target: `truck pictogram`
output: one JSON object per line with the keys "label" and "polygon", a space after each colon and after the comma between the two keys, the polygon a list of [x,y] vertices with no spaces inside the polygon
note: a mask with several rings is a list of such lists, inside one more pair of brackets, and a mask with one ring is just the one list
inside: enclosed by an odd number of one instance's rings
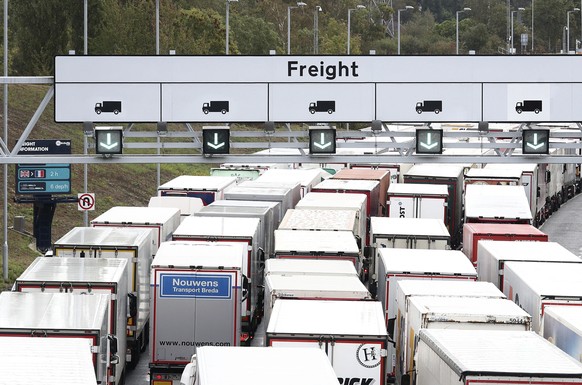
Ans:
{"label": "truck pictogram", "polygon": [[95,105],[95,111],[97,114],[101,114],[102,112],[118,114],[122,111],[121,108],[121,101],[104,101],[102,102],[97,102]]}
{"label": "truck pictogram", "polygon": [[435,114],[439,114],[442,110],[442,101],[440,100],[424,100],[426,101],[418,102],[416,104],[415,109],[418,114],[420,114],[423,112],[434,112]]}
{"label": "truck pictogram", "polygon": [[522,102],[520,101],[516,103],[515,109],[518,114],[520,114],[523,112],[533,112],[537,114],[542,111],[542,100],[525,100]]}
{"label": "truck pictogram", "polygon": [[203,103],[202,111],[206,114],[210,112],[222,112],[220,113],[225,114],[230,111],[229,110],[229,101],[211,101],[207,103]]}
{"label": "truck pictogram", "polygon": [[335,101],[331,100],[327,100],[325,101],[321,101],[311,102],[309,105],[309,110],[312,115],[316,112],[328,112],[328,114],[332,114],[335,110]]}

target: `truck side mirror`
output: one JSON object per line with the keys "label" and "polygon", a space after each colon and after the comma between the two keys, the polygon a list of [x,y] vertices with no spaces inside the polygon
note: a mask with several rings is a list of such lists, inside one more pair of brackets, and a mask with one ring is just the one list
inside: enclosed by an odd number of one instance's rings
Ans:
{"label": "truck side mirror", "polygon": [[265,264],[265,253],[263,249],[259,247],[258,252],[258,260],[260,268],[263,269]]}
{"label": "truck side mirror", "polygon": [[355,238],[358,248],[361,249],[362,242],[361,237],[356,235]]}
{"label": "truck side mirror", "polygon": [[110,354],[113,355],[117,354],[118,350],[118,344],[117,337],[112,335],[108,335],[108,339],[109,345]]}
{"label": "truck side mirror", "polygon": [[138,312],[137,297],[136,295],[132,293],[128,293],[128,312],[130,317],[136,317],[136,316]]}
{"label": "truck side mirror", "polygon": [[387,330],[390,336],[394,339],[394,335],[395,321],[397,319],[393,318],[389,318],[387,324]]}
{"label": "truck side mirror", "polygon": [[250,292],[250,282],[247,276],[243,275],[242,278],[242,296],[241,300],[243,301],[246,300]]}
{"label": "truck side mirror", "polygon": [[411,381],[410,374],[403,374],[401,378],[401,385],[408,385],[412,384],[409,382]]}

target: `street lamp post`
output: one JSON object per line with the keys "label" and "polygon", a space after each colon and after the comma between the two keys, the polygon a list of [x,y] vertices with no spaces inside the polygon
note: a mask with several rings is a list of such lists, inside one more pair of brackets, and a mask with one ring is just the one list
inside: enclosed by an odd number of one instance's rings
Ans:
{"label": "street lamp post", "polygon": [[459,53],[459,14],[462,13],[469,11],[471,11],[471,8],[465,7],[464,9],[456,12],[456,55],[460,54]]}
{"label": "street lamp post", "polygon": [[511,38],[510,36],[511,42],[511,54],[515,54],[514,41],[514,14],[524,10],[526,9],[524,8],[519,7],[517,11],[511,11]]}
{"label": "street lamp post", "polygon": [[230,3],[233,2],[238,2],[238,0],[226,0],[226,22],[225,20],[226,28],[226,55],[229,55],[229,13]]}
{"label": "street lamp post", "polygon": [[405,11],[415,8],[412,6],[407,6],[403,9],[398,9],[397,13],[398,19],[398,24],[397,43],[397,54],[400,55],[400,31],[401,17],[400,15],[401,11]]}
{"label": "street lamp post", "polygon": [[531,19],[531,36],[532,40],[531,43],[531,47],[532,55],[534,52],[534,1],[536,0],[532,0]]}
{"label": "street lamp post", "polygon": [[567,30],[566,49],[566,54],[569,54],[570,46],[570,26],[569,28],[570,22],[570,13],[576,12],[580,11],[580,8],[574,8],[573,10],[569,11],[567,11]]}
{"label": "street lamp post", "polygon": [[159,30],[160,19],[160,15],[159,0],[156,0],[156,55],[159,55],[160,49]]}
{"label": "street lamp post", "polygon": [[348,25],[347,36],[347,53],[349,56],[350,52],[350,48],[351,32],[351,12],[357,10],[366,8],[365,6],[360,4],[360,5],[355,6],[357,7],[353,9],[348,9],[348,22],[347,27]]}
{"label": "street lamp post", "polygon": [[322,8],[321,6],[317,6],[315,7],[314,16],[314,54],[318,54],[319,33],[318,28],[318,16],[319,12],[322,12]]}
{"label": "street lamp post", "polygon": [[291,9],[306,6],[307,4],[303,2],[297,2],[297,6],[288,6],[287,13],[287,54],[290,55],[291,53],[290,45],[291,39]]}

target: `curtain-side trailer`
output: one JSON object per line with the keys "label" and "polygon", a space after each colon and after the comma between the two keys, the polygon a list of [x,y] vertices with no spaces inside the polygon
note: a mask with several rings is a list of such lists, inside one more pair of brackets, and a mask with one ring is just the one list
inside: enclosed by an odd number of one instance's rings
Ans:
{"label": "curtain-side trailer", "polygon": [[159,186],[157,190],[159,196],[181,196],[199,198],[203,201],[204,205],[207,205],[218,199],[223,199],[225,191],[236,185],[237,178],[229,176],[217,176],[181,175]]}
{"label": "curtain-side trailer", "polygon": [[276,302],[266,333],[267,346],[276,347],[309,347],[318,348],[326,352],[336,373],[340,385],[356,384],[361,385],[386,385],[386,361],[387,333],[383,318],[383,312],[379,303],[375,301],[299,301],[281,300]]}
{"label": "curtain-side trailer", "polygon": [[438,184],[447,186],[449,197],[447,204],[446,219],[445,223],[451,236],[451,244],[452,248],[457,248],[461,241],[463,202],[463,178],[464,166],[452,164],[417,164],[410,168],[404,175],[404,183]]}
{"label": "curtain-side trailer", "polygon": [[449,195],[447,187],[443,185],[437,185],[414,183],[394,183],[388,188],[387,197],[388,217],[395,218],[425,218],[440,219],[445,224],[447,220],[447,210]]}
{"label": "curtain-side trailer", "polygon": [[150,341],[150,385],[178,385],[182,371],[199,346],[239,346],[241,337],[242,303],[248,292],[248,280],[243,271],[243,260],[247,254],[247,247],[240,243],[214,242],[170,241],[162,244],[152,262],[151,280],[152,322]]}
{"label": "curtain-side trailer", "polygon": [[481,297],[474,297],[412,296],[403,304],[398,302],[398,318],[395,331],[396,353],[396,378],[400,378],[415,369],[415,355],[418,342],[418,334],[421,329],[429,329],[512,330],[531,331],[531,316],[513,302],[507,299]]}
{"label": "curtain-side trailer", "polygon": [[417,364],[415,372],[416,385],[472,385],[484,384],[515,385],[565,385],[582,384],[582,365],[534,332],[523,331],[487,330],[422,329],[420,333],[420,339],[417,351]]}
{"label": "curtain-side trailer", "polygon": [[91,227],[133,227],[153,229],[156,233],[154,237],[155,241],[155,247],[152,252],[154,254],[161,243],[171,239],[172,232],[180,225],[180,210],[176,208],[154,207],[122,206],[117,206],[111,208],[91,221]]}
{"label": "curtain-side trailer", "polygon": [[546,242],[549,240],[547,235],[540,230],[529,224],[492,223],[465,223],[463,226],[463,251],[476,267],[478,259],[477,257],[478,243],[481,240],[510,241],[535,241]]}
{"label": "curtain-side trailer", "polygon": [[504,289],[504,279],[505,263],[509,261],[536,262],[553,262],[576,263],[582,263],[582,259],[568,250],[557,242],[515,241],[501,241],[483,240],[478,242],[477,253],[477,269],[479,280],[491,282],[503,291]]}
{"label": "curtain-side trailer", "polygon": [[[385,321],[388,328],[389,336],[394,340],[394,324],[397,312],[395,299],[397,281],[405,279],[436,280],[477,280],[477,274],[474,268],[462,252],[454,250],[394,249],[379,249],[379,270],[377,290],[377,297],[382,304],[385,311]],[[389,362],[395,363],[395,353],[394,345],[388,346]],[[394,376],[395,366],[388,367],[390,376]]]}
{"label": "curtain-side trailer", "polygon": [[[80,338],[89,341],[92,362],[97,382],[103,385],[109,384],[110,380],[111,365],[115,365],[115,355],[110,348],[111,337],[109,330],[109,297],[105,294],[81,295],[70,295],[63,293],[22,293],[5,291],[0,294],[0,339],[7,337],[41,337],[60,338],[66,340],[73,338]],[[0,372],[6,381],[5,372]]]}
{"label": "curtain-side trailer", "polygon": [[275,230],[274,234],[275,238],[275,258],[321,259],[348,260],[352,262],[361,276],[363,277],[365,268],[363,259],[360,253],[360,248],[355,237],[351,231],[323,231],[301,230]]}
{"label": "curtain-side trailer", "polygon": [[582,263],[552,262],[524,262],[510,261],[505,263],[503,282],[504,280],[503,291],[506,296],[515,302],[532,316],[532,330],[540,334],[545,308],[549,306],[582,306],[582,269]]}
{"label": "curtain-side trailer", "polygon": [[186,366],[181,379],[180,385],[222,385],[226,384],[249,385],[271,385],[275,384],[286,385],[296,384],[311,385],[337,385],[337,377],[326,354],[319,349],[309,348],[221,347],[203,346],[197,349],[197,353],[192,358],[190,363]]}
{"label": "curtain-side trailer", "polygon": [[263,285],[265,254],[263,249],[264,243],[261,232],[260,219],[256,218],[228,217],[193,217],[186,218],[173,234],[173,241],[197,241],[220,242],[237,242],[243,244],[247,250],[243,263],[244,273],[249,280],[250,284],[249,292],[242,305],[242,342],[250,343],[262,315],[263,302],[263,293],[260,289]]}
{"label": "curtain-side trailer", "polygon": [[128,263],[127,276],[128,288],[127,345],[126,361],[129,369],[133,369],[139,361],[140,353],[146,350],[149,340],[150,300],[149,296],[150,266],[153,255],[152,250],[155,246],[152,230],[144,228],[88,227],[75,227],[53,244],[53,256],[58,257],[99,258],[125,258]]}
{"label": "curtain-side trailer", "polygon": [[84,385],[93,385],[97,384],[95,374],[93,370],[91,354],[91,346],[88,340],[77,338],[64,339],[17,337],[0,337],[0,383],[5,384]]}
{"label": "curtain-side trailer", "polygon": [[109,326],[111,334],[115,335],[117,340],[118,364],[112,367],[110,384],[119,385],[124,382],[126,365],[126,357],[124,353],[127,348],[126,337],[128,292],[127,273],[127,259],[97,258],[85,258],[63,257],[59,258],[37,257],[15,281],[14,286],[14,291],[27,293],[32,292],[44,292],[48,293],[65,292],[71,295],[107,294],[109,298],[110,320]]}

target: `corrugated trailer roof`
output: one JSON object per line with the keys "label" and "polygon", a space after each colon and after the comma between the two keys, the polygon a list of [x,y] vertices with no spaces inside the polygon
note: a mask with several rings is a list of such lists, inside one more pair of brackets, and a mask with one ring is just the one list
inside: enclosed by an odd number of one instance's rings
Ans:
{"label": "corrugated trailer roof", "polygon": [[345,193],[341,194],[322,192],[310,192],[303,197],[297,204],[295,208],[313,207],[324,208],[335,208],[339,209],[350,208],[361,209],[364,204],[364,206],[367,199],[366,194],[352,193]]}
{"label": "corrugated trailer roof", "polygon": [[300,210],[292,209],[287,210],[285,215],[279,226],[279,229],[308,230],[335,230],[352,231],[357,218],[357,212],[354,210],[323,210],[315,209],[304,209]]}
{"label": "corrugated trailer roof", "polygon": [[298,274],[329,275],[351,275],[358,276],[358,274],[353,263],[347,260],[326,260],[318,259],[270,258],[265,261],[265,275],[274,274],[279,274],[294,275]]}
{"label": "corrugated trailer roof", "polygon": [[354,254],[358,254],[360,250],[358,247],[354,234],[350,231],[321,231],[299,230],[275,230],[275,253],[284,252],[296,252],[294,253],[308,252]]}
{"label": "corrugated trailer roof", "polygon": [[419,333],[420,339],[434,350],[440,358],[444,360],[459,377],[465,377],[471,375],[489,375],[531,377],[582,378],[582,365],[535,332],[519,331],[433,329],[421,329]]}
{"label": "corrugated trailer roof", "polygon": [[433,275],[437,274],[448,275],[471,276],[477,276],[477,273],[472,263],[461,251],[455,250],[410,249],[386,248],[382,248],[378,250],[387,274],[405,272],[409,274],[429,274]]}
{"label": "corrugated trailer roof", "polygon": [[479,297],[484,296],[494,298],[507,298],[493,283],[488,282],[459,280],[460,281],[448,280],[399,280],[397,283],[397,290],[403,292],[405,296],[417,295],[448,296],[458,296],[460,295],[474,297]]}
{"label": "corrugated trailer roof", "polygon": [[357,277],[349,276],[332,276],[304,275],[299,274],[295,275],[269,275],[264,278],[267,285],[275,294],[281,298],[292,298],[303,297],[305,292],[311,298],[365,299],[371,299],[369,291]]}

